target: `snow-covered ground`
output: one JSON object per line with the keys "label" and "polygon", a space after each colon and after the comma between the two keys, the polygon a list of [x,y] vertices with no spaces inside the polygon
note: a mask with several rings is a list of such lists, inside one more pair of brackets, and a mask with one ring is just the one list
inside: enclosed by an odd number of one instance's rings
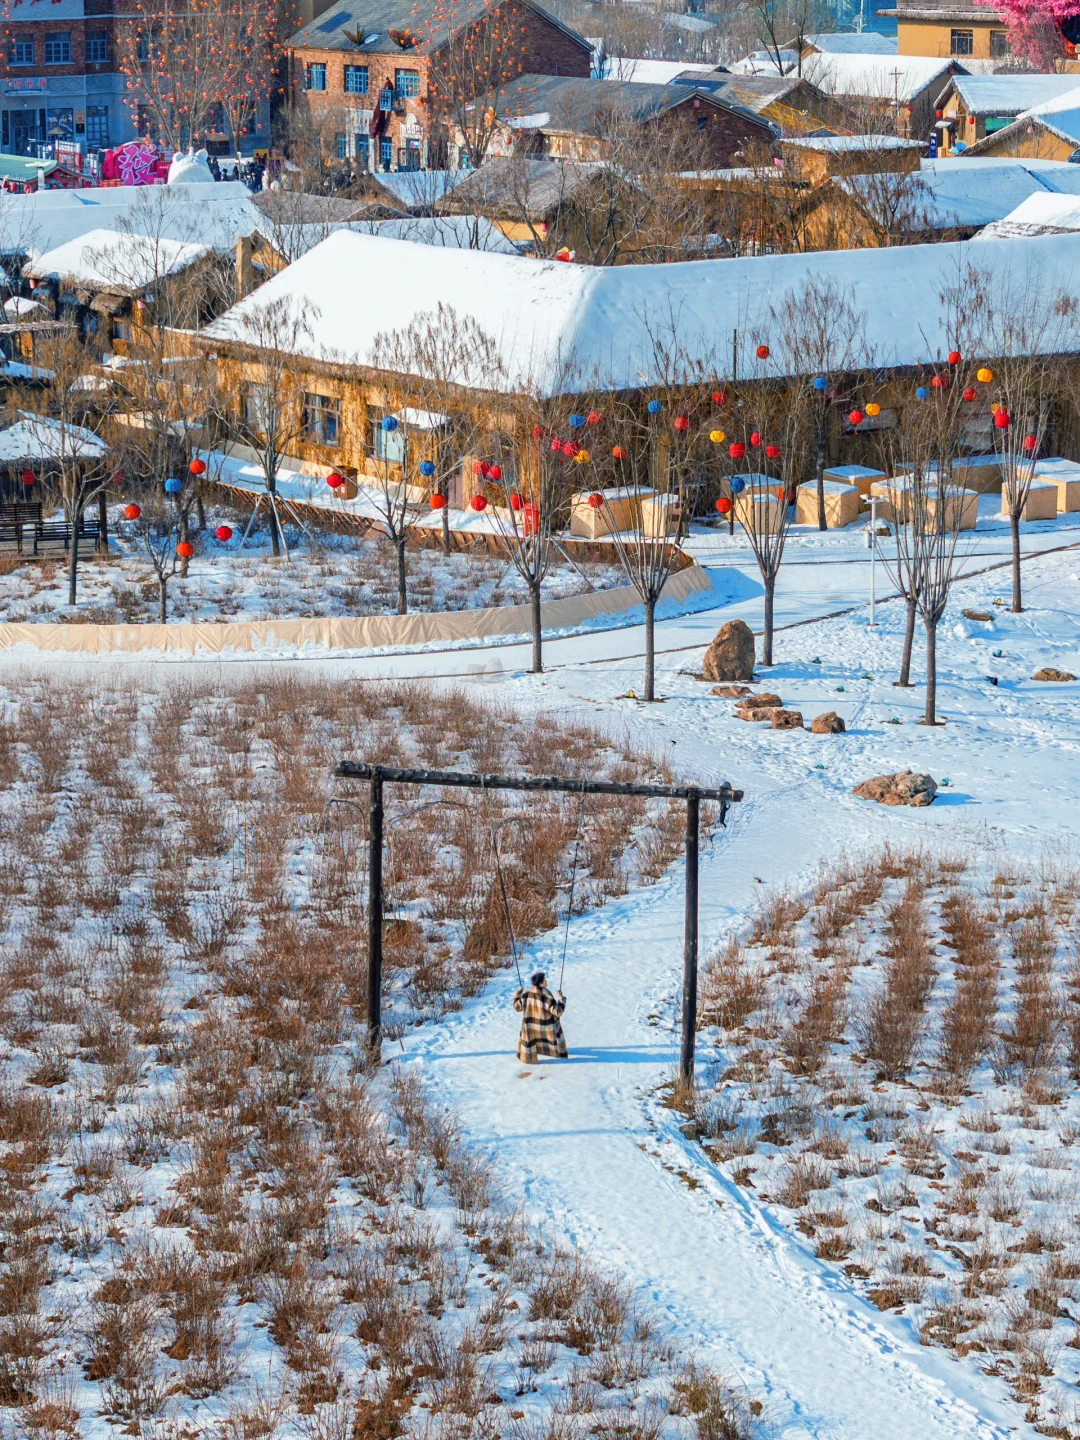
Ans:
{"label": "snow-covered ground", "polygon": [[[958,583],[938,641],[940,729],[919,728],[922,691],[894,689],[904,614],[896,602],[880,606],[877,629],[867,629],[868,559],[856,536],[794,537],[778,594],[778,624],[776,662],[761,682],[807,716],[836,709],[848,723],[847,735],[829,738],[747,724],[695,677],[704,646],[723,620],[739,616],[760,624],[760,588],[744,553],[725,553],[727,605],[661,626],[657,706],[618,699],[640,682],[641,628],[551,642],[547,675],[529,676],[522,647],[507,647],[471,665],[460,655],[296,660],[299,670],[339,675],[457,675],[526,713],[584,716],[666,756],[681,775],[709,784],[729,777],[747,798],[702,856],[701,914],[704,952],[747,927],[764,886],[807,887],[821,861],[892,842],[1017,857],[1024,864],[1076,854],[1080,784],[1080,684],[1046,685],[1028,678],[1046,664],[1080,674],[1080,554],[1074,549],[1025,561],[1025,613],[1006,613],[1010,572],[997,568]],[[407,1035],[400,1063],[426,1076],[438,1096],[458,1106],[468,1137],[490,1153],[507,1186],[530,1215],[582,1252],[614,1266],[664,1312],[676,1341],[768,1397],[768,1413],[783,1440],[856,1440],[877,1433],[895,1440],[950,1440],[1035,1433],[1001,1379],[982,1374],[977,1353],[958,1361],[920,1342],[911,1316],[882,1313],[780,1213],[679,1132],[681,1117],[657,1104],[676,1057],[683,909],[678,867],[656,886],[632,893],[571,924],[567,966],[569,1062],[524,1073],[513,1057],[512,975],[497,978],[458,1014]],[[929,810],[885,810],[851,796],[853,783],[900,767],[924,770],[949,783]],[[972,537],[968,571],[999,564],[1007,548],[1004,528],[989,524]],[[1026,552],[1075,544],[1076,529],[1062,522],[1025,528]],[[526,962],[555,963],[561,934],[532,944]],[[156,671],[160,683],[218,666],[194,661]],[[33,672],[61,662],[21,656],[2,664]],[[726,541],[705,534],[695,541],[715,564]],[[228,673],[238,678],[274,663],[237,661]],[[966,621],[962,609],[986,610],[991,622]],[[921,636],[916,646],[915,680],[921,682]]]}
{"label": "snow-covered ground", "polygon": [[[168,585],[169,621],[263,620],[395,613],[397,604],[396,553],[388,541],[287,528],[290,556],[273,559],[266,525],[258,527],[239,550],[246,519],[228,510],[209,511],[207,531],[196,537],[197,552],[185,577],[176,575]],[[123,521],[119,506],[110,516],[111,540],[109,555],[87,555],[80,564],[77,606],[67,606],[67,572],[62,558],[0,567],[0,617],[1,621],[128,623],[154,621],[158,618],[156,577],[132,524]],[[411,611],[453,611],[527,603],[528,591],[508,556],[409,549],[407,559],[407,587]],[[546,578],[542,593],[552,600],[627,583],[622,569],[609,563],[557,561]],[[234,531],[231,539],[222,543],[214,532],[224,523]]]}

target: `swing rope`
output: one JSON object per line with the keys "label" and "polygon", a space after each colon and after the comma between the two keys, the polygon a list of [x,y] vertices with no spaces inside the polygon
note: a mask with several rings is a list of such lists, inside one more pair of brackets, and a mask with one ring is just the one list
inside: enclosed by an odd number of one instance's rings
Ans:
{"label": "swing rope", "polygon": [[489,796],[483,781],[481,779],[481,790],[487,812],[491,845],[494,856],[508,931],[513,962],[520,988],[524,988],[510,906],[501,860],[500,850],[497,841],[492,816]]}
{"label": "swing rope", "polygon": [[585,791],[583,785],[580,796],[574,845],[574,851],[565,928],[559,984],[558,990],[561,994],[564,979],[570,923],[572,912],[582,824],[585,798]]}

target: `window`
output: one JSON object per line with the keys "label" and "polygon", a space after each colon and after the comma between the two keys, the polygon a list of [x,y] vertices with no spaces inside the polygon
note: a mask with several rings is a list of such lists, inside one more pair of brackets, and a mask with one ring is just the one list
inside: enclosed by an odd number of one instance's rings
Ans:
{"label": "window", "polygon": [[86,112],[86,141],[88,149],[101,148],[108,148],[109,141],[108,120],[108,106],[88,106]]}
{"label": "window", "polygon": [[395,74],[395,80],[394,87],[395,95],[401,98],[414,98],[420,95],[420,74],[417,70],[396,69]]}
{"label": "window", "polygon": [[348,65],[344,66],[344,93],[364,95],[368,94],[369,82],[369,70],[367,66]]}
{"label": "window", "polygon": [[130,342],[132,337],[131,330],[131,325],[129,321],[125,319],[114,319],[111,324],[111,336],[114,341]]}
{"label": "window", "polygon": [[311,63],[306,66],[305,89],[309,91],[327,91],[327,72],[325,63]]}
{"label": "window", "polygon": [[265,435],[272,418],[272,412],[269,387],[257,383],[248,386],[244,396],[244,422],[249,430],[260,435]]}
{"label": "window", "polygon": [[44,61],[45,65],[56,64],[70,64],[72,60],[71,37],[69,32],[55,32],[45,34],[45,54]]}
{"label": "window", "polygon": [[1011,54],[1008,37],[1006,30],[990,30],[990,58],[1006,58]]}
{"label": "window", "polygon": [[355,140],[355,157],[363,169],[367,170],[369,166],[370,144],[367,136],[356,135]]}
{"label": "window", "polygon": [[35,49],[34,40],[31,38],[23,40],[12,40],[9,45],[9,64],[14,65],[33,65],[35,61]]}
{"label": "window", "polygon": [[956,56],[973,56],[974,48],[973,30],[952,29],[951,34],[951,55]]}
{"label": "window", "polygon": [[150,59],[150,35],[148,30],[140,30],[137,37],[136,57],[139,62],[148,62]]}
{"label": "window", "polygon": [[404,464],[406,449],[406,438],[400,426],[392,430],[383,429],[383,413],[369,406],[369,425],[372,438],[372,449],[376,458],[393,464]]}
{"label": "window", "polygon": [[304,431],[306,438],[319,445],[335,447],[339,445],[340,433],[340,399],[313,393],[306,393],[304,397]]}
{"label": "window", "polygon": [[391,168],[393,160],[393,140],[387,137],[381,137],[380,142],[379,160],[381,168],[388,170]]}
{"label": "window", "polygon": [[348,158],[348,149],[347,136],[344,134],[337,134],[335,138],[336,152],[336,156],[338,160],[344,160]]}
{"label": "window", "polygon": [[87,30],[86,37],[85,59],[87,63],[106,63],[109,57],[108,52],[108,32],[104,30]]}
{"label": "window", "polygon": [[97,333],[98,329],[98,316],[92,312],[88,311],[83,314],[81,322],[81,327],[84,334],[88,335]]}

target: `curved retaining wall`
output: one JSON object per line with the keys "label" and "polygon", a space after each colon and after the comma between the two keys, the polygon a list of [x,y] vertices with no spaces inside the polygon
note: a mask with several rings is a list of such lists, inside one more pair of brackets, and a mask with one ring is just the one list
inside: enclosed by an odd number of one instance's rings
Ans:
{"label": "curved retaining wall", "polygon": [[[353,618],[337,617],[256,622],[151,624],[124,625],[0,623],[0,650],[27,644],[42,650],[97,655],[158,651],[219,653],[312,647],[354,650],[457,644],[491,638],[531,634],[531,607],[519,605],[467,611]],[[574,629],[604,617],[628,613],[642,603],[634,587],[626,586],[544,603],[541,616],[545,631]],[[668,579],[660,603],[681,604],[712,589],[708,574],[694,563]]]}

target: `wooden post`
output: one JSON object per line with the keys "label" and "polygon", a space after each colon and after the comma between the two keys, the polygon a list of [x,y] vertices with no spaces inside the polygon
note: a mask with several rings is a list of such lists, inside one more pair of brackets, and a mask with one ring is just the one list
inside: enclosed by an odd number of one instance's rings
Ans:
{"label": "wooden post", "polygon": [[108,524],[107,495],[105,491],[101,490],[98,495],[99,535],[99,547],[106,552],[108,551]]}
{"label": "wooden post", "polygon": [[376,767],[372,772],[370,782],[369,829],[368,958],[368,1028],[367,1039],[369,1058],[375,1064],[381,1059],[381,1002],[383,947],[383,887],[382,864],[383,836],[383,776]]}
{"label": "wooden post", "polygon": [[697,1008],[698,956],[698,902],[699,794],[691,789],[686,799],[684,964],[680,1076],[686,1083],[692,1083],[694,1072]]}

